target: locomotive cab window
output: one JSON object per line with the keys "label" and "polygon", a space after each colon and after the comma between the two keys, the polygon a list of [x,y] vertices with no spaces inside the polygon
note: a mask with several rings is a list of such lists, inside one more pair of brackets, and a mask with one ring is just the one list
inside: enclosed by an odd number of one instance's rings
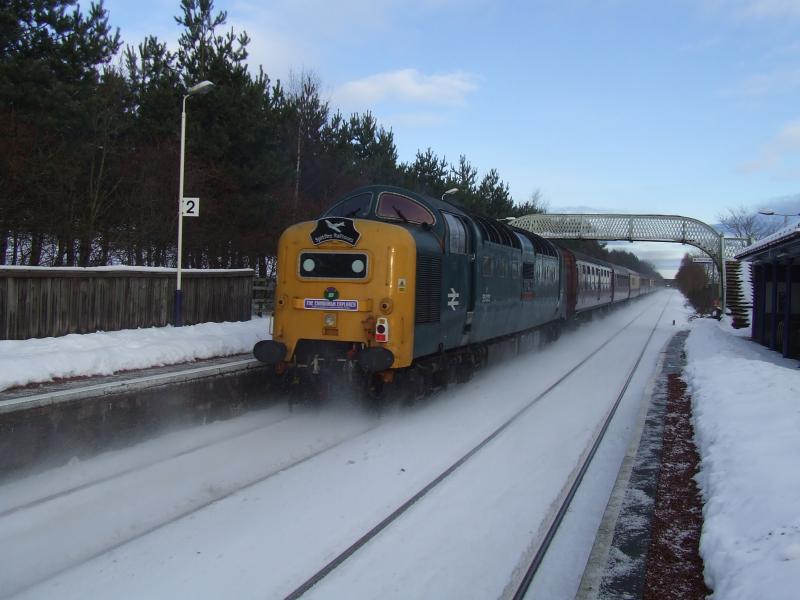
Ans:
{"label": "locomotive cab window", "polygon": [[301,278],[311,278],[352,279],[361,280],[366,279],[368,272],[368,256],[363,253],[300,252],[298,270]]}
{"label": "locomotive cab window", "polygon": [[465,226],[461,219],[456,216],[449,213],[442,213],[447,224],[448,236],[448,246],[450,253],[463,254],[467,254],[467,234]]}
{"label": "locomotive cab window", "polygon": [[426,208],[417,202],[409,198],[393,193],[382,193],[379,197],[376,212],[378,216],[386,219],[402,221],[408,223],[423,224],[433,225],[435,221],[433,214]]}
{"label": "locomotive cab window", "polygon": [[352,218],[364,217],[369,215],[372,195],[369,191],[346,199],[332,207],[325,213],[325,216]]}

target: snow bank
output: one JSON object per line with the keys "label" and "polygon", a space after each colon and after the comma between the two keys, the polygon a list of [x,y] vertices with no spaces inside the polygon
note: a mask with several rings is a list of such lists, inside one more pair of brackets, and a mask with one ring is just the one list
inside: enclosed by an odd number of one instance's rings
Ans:
{"label": "snow bank", "polygon": [[120,371],[167,365],[214,357],[250,352],[257,341],[269,338],[269,317],[264,317],[245,322],[205,323],[191,326],[154,328],[70,335],[39,339],[0,341],[0,390],[31,383],[44,382],[59,378],[110,374]]}
{"label": "snow bank", "polygon": [[786,359],[741,336],[750,331],[734,332],[726,324],[707,319],[694,320],[687,344],[688,365],[686,373],[694,405],[695,435],[701,457],[701,467],[697,477],[704,499],[704,520],[700,548],[705,565],[705,579],[717,599],[736,600],[797,598],[800,580],[800,480],[797,476],[797,462],[800,457],[800,372],[797,361]]}

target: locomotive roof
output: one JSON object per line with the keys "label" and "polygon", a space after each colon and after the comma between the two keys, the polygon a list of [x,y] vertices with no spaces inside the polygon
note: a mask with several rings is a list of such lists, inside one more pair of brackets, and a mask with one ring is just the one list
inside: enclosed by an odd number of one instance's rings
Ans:
{"label": "locomotive roof", "polygon": [[374,185],[363,186],[353,190],[337,199],[333,204],[344,198],[354,196],[368,192],[374,193],[387,192],[392,192],[407,196],[411,198],[424,203],[435,209],[458,213],[468,216],[472,216],[472,213],[458,203],[454,202],[444,201],[424,193],[397,186],[390,185],[372,184]]}
{"label": "locomotive roof", "polygon": [[482,232],[486,240],[508,246],[519,248],[518,234],[528,239],[533,245],[536,252],[557,257],[560,252],[571,252],[577,259],[613,269],[617,272],[622,273],[635,274],[645,278],[649,276],[623,266],[567,249],[550,240],[529,231],[507,225],[501,221],[481,215],[468,209],[451,196],[448,200],[443,200],[422,192],[418,192],[404,187],[382,184],[373,184],[357,188],[341,196],[331,203],[331,207],[345,199],[366,193],[378,194],[382,192],[391,192],[406,196],[425,205],[429,208],[438,212],[443,211],[460,215],[473,221]]}
{"label": "locomotive roof", "polygon": [[375,194],[383,192],[391,192],[401,194],[424,204],[429,208],[439,212],[443,211],[463,216],[473,221],[483,233],[486,240],[508,246],[519,248],[520,243],[515,233],[523,236],[531,242],[537,252],[553,256],[557,256],[557,251],[554,245],[548,240],[531,232],[507,225],[501,221],[480,214],[468,209],[455,199],[451,197],[446,201],[424,193],[397,186],[374,184],[355,189],[335,201],[332,205],[337,203],[341,200],[369,192]]}

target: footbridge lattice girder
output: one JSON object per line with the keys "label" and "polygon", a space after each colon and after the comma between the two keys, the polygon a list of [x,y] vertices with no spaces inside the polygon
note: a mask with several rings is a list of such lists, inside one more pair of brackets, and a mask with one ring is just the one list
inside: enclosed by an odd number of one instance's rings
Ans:
{"label": "footbridge lattice girder", "polygon": [[591,239],[607,241],[648,241],[681,243],[697,247],[711,257],[720,274],[720,293],[723,307],[726,303],[726,290],[724,262],[733,259],[736,253],[751,243],[744,238],[726,238],[709,225],[696,219],[675,215],[574,214],[530,214],[511,220],[509,224],[532,232],[547,238],[572,239]]}
{"label": "footbridge lattice girder", "polygon": [[682,243],[697,247],[711,256],[720,267],[724,259],[732,259],[737,252],[749,244],[748,240],[741,238],[725,238],[712,227],[705,223],[696,219],[675,215],[630,215],[608,214],[531,214],[511,220],[510,225],[531,231],[543,237],[566,239],[592,239],[608,241],[648,241]]}

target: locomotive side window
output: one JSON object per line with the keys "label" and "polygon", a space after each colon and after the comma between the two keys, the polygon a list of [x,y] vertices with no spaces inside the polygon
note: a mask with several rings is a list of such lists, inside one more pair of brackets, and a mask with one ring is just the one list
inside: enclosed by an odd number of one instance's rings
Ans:
{"label": "locomotive side window", "polygon": [[299,273],[301,277],[306,278],[362,279],[366,279],[368,272],[368,258],[366,254],[357,253],[302,252],[299,257]]}
{"label": "locomotive side window", "polygon": [[326,212],[325,216],[352,218],[366,217],[369,214],[372,196],[371,192],[366,192],[346,199],[332,207]]}
{"label": "locomotive side window", "polygon": [[484,277],[491,277],[493,274],[493,260],[491,256],[482,256],[481,272]]}
{"label": "locomotive side window", "polygon": [[467,254],[467,235],[464,223],[456,216],[449,213],[442,213],[447,224],[448,234],[448,244],[450,253],[463,254]]}
{"label": "locomotive side window", "polygon": [[504,257],[498,257],[497,261],[497,277],[507,277],[508,273],[508,264]]}
{"label": "locomotive side window", "polygon": [[383,193],[379,196],[376,214],[380,217],[393,220],[398,220],[409,223],[426,224],[433,225],[435,221],[433,214],[426,208],[417,202],[409,198],[393,193]]}

